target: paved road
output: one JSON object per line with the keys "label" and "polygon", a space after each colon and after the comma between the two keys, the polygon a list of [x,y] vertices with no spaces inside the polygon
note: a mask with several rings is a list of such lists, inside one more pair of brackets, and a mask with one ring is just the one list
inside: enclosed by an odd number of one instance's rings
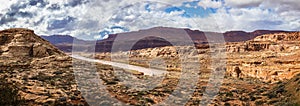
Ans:
{"label": "paved road", "polygon": [[143,67],[137,66],[121,63],[114,62],[110,61],[106,61],[102,60],[94,59],[89,58],[78,55],[71,55],[71,57],[85,61],[99,63],[107,65],[110,65],[116,67],[125,69],[134,70],[144,73],[144,75],[162,75],[169,72],[161,70],[147,68]]}

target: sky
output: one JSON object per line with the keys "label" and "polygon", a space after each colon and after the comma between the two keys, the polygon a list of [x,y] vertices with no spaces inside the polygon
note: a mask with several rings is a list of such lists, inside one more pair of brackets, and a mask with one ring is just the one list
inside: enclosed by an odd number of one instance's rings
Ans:
{"label": "sky", "polygon": [[34,30],[37,35],[51,35],[55,34],[68,35],[83,39],[101,39],[106,38],[108,34],[112,34],[125,32],[136,31],[160,26],[164,27],[187,28],[195,30],[221,32],[236,30],[251,31],[260,29],[273,30],[280,30],[299,31],[300,27],[300,0],[0,0],[0,30],[17,27],[20,28],[28,28]]}

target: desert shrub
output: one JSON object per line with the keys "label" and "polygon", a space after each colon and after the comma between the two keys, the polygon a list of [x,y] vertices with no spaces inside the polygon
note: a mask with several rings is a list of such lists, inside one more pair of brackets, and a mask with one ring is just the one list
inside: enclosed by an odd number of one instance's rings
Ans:
{"label": "desert shrub", "polygon": [[25,100],[18,95],[18,92],[19,90],[11,84],[8,83],[5,79],[6,78],[0,78],[0,106],[16,106],[23,105],[25,102]]}
{"label": "desert shrub", "polygon": [[273,93],[268,93],[264,95],[271,99],[274,98],[278,97],[277,96],[277,93],[271,92]]}
{"label": "desert shrub", "polygon": [[227,92],[225,93],[226,97],[232,97],[233,95],[233,93],[231,92]]}
{"label": "desert shrub", "polygon": [[256,101],[255,104],[256,105],[262,105],[266,102],[265,101],[259,100],[260,101]]}
{"label": "desert shrub", "polygon": [[230,103],[225,103],[224,106],[231,106]]}

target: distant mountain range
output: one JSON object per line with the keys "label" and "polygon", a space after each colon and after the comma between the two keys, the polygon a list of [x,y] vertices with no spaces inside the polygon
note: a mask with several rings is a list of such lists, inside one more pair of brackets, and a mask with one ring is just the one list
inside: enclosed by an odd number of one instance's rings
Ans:
{"label": "distant mountain range", "polygon": [[[142,39],[141,39],[137,42],[135,44],[132,48],[132,50],[147,48],[150,48],[166,46],[170,46],[172,44],[171,43],[167,41],[175,41],[182,42],[180,37],[182,37],[182,33],[180,32],[185,32],[185,34],[189,35],[192,40],[194,44],[204,44],[208,42],[205,35],[206,34],[211,35],[209,34],[223,35],[226,42],[237,42],[246,41],[254,38],[258,36],[266,34],[270,34],[284,32],[288,32],[290,31],[274,30],[257,30],[252,32],[238,31],[229,31],[224,33],[210,32],[205,32],[197,30],[183,29],[177,28],[157,27],[149,29],[136,31],[117,34],[112,34],[106,39],[95,41],[96,42],[96,46],[95,50],[91,49],[94,47],[84,47],[90,50],[84,50],[87,51],[106,52],[110,52],[112,47],[115,40],[118,36],[122,36],[124,41],[123,45],[128,45],[124,42],[128,42],[129,43],[134,41],[138,38],[142,36],[153,35],[159,36],[162,38],[155,37],[146,37]],[[53,35],[49,36],[40,36],[48,41],[53,44],[60,49],[66,52],[72,52],[72,46],[74,39],[76,42],[77,46],[88,46],[88,45],[93,43],[94,42],[93,41],[87,41],[79,39],[76,38],[69,35]],[[161,39],[163,38],[167,38],[165,39]]]}
{"label": "distant mountain range", "polygon": [[76,40],[82,42],[87,42],[87,41],[79,39],[76,38],[69,35],[49,35],[51,36],[42,35],[41,37],[44,39],[48,40],[49,42],[55,45],[70,44],[72,44],[74,40]]}

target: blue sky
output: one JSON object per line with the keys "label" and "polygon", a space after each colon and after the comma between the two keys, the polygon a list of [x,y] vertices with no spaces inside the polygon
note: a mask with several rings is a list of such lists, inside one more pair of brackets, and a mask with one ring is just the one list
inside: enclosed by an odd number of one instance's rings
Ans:
{"label": "blue sky", "polygon": [[66,34],[85,39],[101,39],[110,34],[133,31],[160,26],[182,28],[187,28],[205,31],[225,32],[226,31],[236,30],[253,31],[258,29],[281,30],[291,30],[298,31],[300,27],[300,11],[299,0],[275,0],[277,1],[271,0],[166,0],[162,1],[156,0],[140,1],[142,0],[104,0],[106,1],[98,0],[10,0],[8,1],[0,0],[0,30],[15,27],[20,27],[33,29],[38,35]]}
{"label": "blue sky", "polygon": [[[169,13],[175,11],[185,11],[185,13],[181,16],[189,18],[194,17],[199,17],[204,18],[210,15],[211,14],[216,13],[216,12],[218,8],[210,8],[212,7],[206,8],[202,7],[198,5],[199,1],[194,1],[190,2],[185,2],[181,4],[183,5],[179,6],[171,6],[165,9],[165,12]],[[190,6],[187,6],[188,5]]]}

